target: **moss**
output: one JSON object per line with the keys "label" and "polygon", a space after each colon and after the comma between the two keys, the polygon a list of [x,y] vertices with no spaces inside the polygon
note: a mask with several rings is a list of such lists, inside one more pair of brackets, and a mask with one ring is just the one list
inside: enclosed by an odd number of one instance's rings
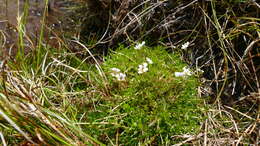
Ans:
{"label": "moss", "polygon": [[[186,134],[195,134],[199,131],[200,123],[203,118],[201,109],[203,108],[202,100],[197,97],[197,91],[196,89],[199,84],[195,76],[183,77],[175,77],[173,72],[180,71],[187,65],[181,61],[179,54],[169,54],[161,47],[152,48],[144,47],[140,50],[136,50],[133,48],[128,49],[121,46],[116,52],[111,53],[109,57],[107,57],[105,62],[102,67],[108,78],[108,86],[112,100],[104,101],[96,107],[96,112],[89,113],[89,121],[91,122],[108,123],[105,125],[100,124],[96,132],[96,128],[89,126],[87,130],[95,129],[94,133],[98,134],[102,137],[101,133],[106,135],[115,142],[117,137],[122,144],[129,145],[134,145],[140,143],[164,144],[167,142],[175,143],[176,141],[171,138],[173,135]],[[125,81],[118,81],[115,77],[111,76],[111,68],[119,68],[121,72],[126,74]],[[148,71],[138,75],[138,66],[146,61],[147,56],[154,62],[148,65]],[[109,139],[99,139],[107,144]],[[103,118],[100,117],[101,114]],[[99,117],[98,119],[94,117]]]}

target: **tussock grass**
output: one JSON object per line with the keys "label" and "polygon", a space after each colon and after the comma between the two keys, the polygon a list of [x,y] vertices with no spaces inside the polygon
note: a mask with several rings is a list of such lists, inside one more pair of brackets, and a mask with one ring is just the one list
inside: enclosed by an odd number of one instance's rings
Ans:
{"label": "tussock grass", "polygon": [[[68,79],[72,80],[71,83],[73,84],[75,79],[68,75],[70,71],[65,69],[62,65],[60,68],[57,61],[49,62],[47,60],[43,60],[42,68],[39,72],[36,68],[32,68],[31,64],[27,64],[28,70],[17,68],[6,68],[2,70],[1,85],[1,108],[2,109],[1,114],[6,122],[1,123],[1,131],[11,134],[6,135],[8,144],[11,144],[28,142],[33,143],[73,145],[78,145],[81,141],[85,141],[85,143],[100,143],[93,138],[80,130],[80,128],[75,125],[75,116],[78,108],[71,106],[71,100],[73,100],[74,96],[81,95],[81,92],[69,92],[64,88],[69,87],[68,81],[71,82]],[[14,131],[11,127],[18,131],[18,133]],[[12,140],[16,138],[16,142]],[[64,80],[61,79],[66,76]],[[46,53],[46,59],[48,55]]]}

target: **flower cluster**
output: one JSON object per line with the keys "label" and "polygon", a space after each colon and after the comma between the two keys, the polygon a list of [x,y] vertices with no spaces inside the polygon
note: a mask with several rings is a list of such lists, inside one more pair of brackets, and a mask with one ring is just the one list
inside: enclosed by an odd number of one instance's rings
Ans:
{"label": "flower cluster", "polygon": [[148,62],[145,62],[139,65],[138,68],[138,74],[140,74],[144,73],[148,71],[148,64],[153,64],[153,62],[150,58],[146,57],[146,61]]}
{"label": "flower cluster", "polygon": [[189,47],[190,43],[191,42],[187,42],[183,44],[181,48],[181,49],[185,50]]}
{"label": "flower cluster", "polygon": [[134,49],[139,50],[145,45],[145,44],[144,40],[142,43],[138,43],[134,48]]}
{"label": "flower cluster", "polygon": [[183,68],[183,72],[175,72],[175,76],[178,77],[184,77],[192,75],[192,73],[189,68],[185,67]]}
{"label": "flower cluster", "polygon": [[118,81],[125,81],[126,76],[127,75],[123,73],[119,70],[121,69],[116,68],[112,68],[111,70],[111,74],[112,76],[117,78]]}
{"label": "flower cluster", "polygon": [[138,74],[141,74],[148,71],[148,64],[146,62],[141,64],[138,66]]}
{"label": "flower cluster", "polygon": [[146,60],[148,64],[153,64],[153,62],[150,58],[146,57]]}

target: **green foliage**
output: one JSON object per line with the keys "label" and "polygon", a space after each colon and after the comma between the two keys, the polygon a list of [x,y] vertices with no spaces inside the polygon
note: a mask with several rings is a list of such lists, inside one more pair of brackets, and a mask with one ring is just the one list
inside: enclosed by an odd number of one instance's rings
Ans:
{"label": "green foliage", "polygon": [[[127,145],[135,145],[139,143],[167,144],[177,142],[170,137],[172,136],[186,133],[191,134],[195,134],[199,129],[202,118],[202,102],[197,96],[197,92],[196,88],[199,84],[197,80],[194,76],[184,77],[175,77],[174,72],[180,72],[186,65],[180,60],[180,56],[176,54],[169,55],[162,47],[152,48],[146,47],[138,50],[121,47],[115,52],[111,53],[111,56],[107,58],[105,62],[102,66],[108,78],[108,86],[110,93],[109,101],[105,100],[97,106],[95,111],[89,113],[90,118],[88,120],[94,123],[108,123],[105,125],[93,125],[87,128],[99,135],[105,134],[115,142],[117,138],[120,143]],[[127,75],[124,81],[118,81],[115,77],[111,76],[111,68],[118,68]],[[138,75],[138,65],[145,63],[148,56],[154,63],[148,65],[148,71]],[[107,139],[105,140],[99,139],[107,144]]]}

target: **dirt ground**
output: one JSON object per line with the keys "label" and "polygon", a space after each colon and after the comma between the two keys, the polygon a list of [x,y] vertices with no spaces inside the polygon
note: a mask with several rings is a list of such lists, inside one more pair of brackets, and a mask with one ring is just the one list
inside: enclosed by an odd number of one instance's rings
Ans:
{"label": "dirt ground", "polygon": [[[64,7],[64,0],[57,0],[49,2],[48,6],[48,10],[44,14],[45,6],[45,0],[29,0],[27,4],[25,0],[16,1],[18,0],[0,0],[0,56],[12,56],[16,53],[18,42],[18,33],[19,27],[24,26],[22,25],[18,26],[18,20],[22,18],[27,18],[21,21],[25,21],[25,25],[22,30],[23,34],[23,38],[25,53],[30,51],[37,46],[38,41],[43,23],[45,27],[44,40],[48,40],[48,44],[56,45],[58,44],[52,44],[55,40],[52,41],[55,35],[53,30],[58,30],[62,22],[62,17],[65,13],[63,9]],[[42,21],[45,15],[45,22]]]}

